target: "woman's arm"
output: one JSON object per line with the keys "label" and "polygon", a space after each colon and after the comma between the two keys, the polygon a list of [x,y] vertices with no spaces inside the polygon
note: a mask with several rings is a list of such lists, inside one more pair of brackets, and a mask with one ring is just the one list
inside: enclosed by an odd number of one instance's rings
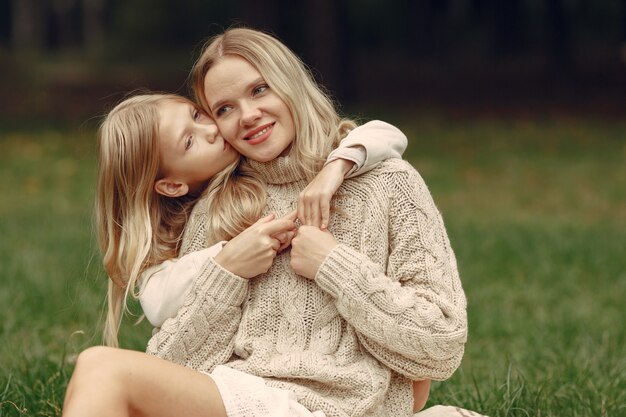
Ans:
{"label": "woman's arm", "polygon": [[410,378],[442,380],[450,377],[460,364],[467,335],[466,300],[458,275],[456,263],[442,220],[426,186],[417,172],[407,165],[407,169],[377,174],[386,178],[376,183],[380,190],[369,190],[389,199],[389,214],[388,246],[390,251],[385,270],[367,256],[343,244],[337,244],[329,251],[320,250],[319,254],[327,254],[317,269],[314,262],[317,254],[312,248],[321,245],[328,245],[329,234],[312,227],[301,227],[292,244],[292,265],[297,273],[315,279],[319,286],[334,298],[339,312],[357,331],[364,347],[385,365]]}
{"label": "woman's arm", "polygon": [[[183,304],[174,318],[167,319],[160,328],[156,329],[148,344],[147,351],[148,353],[197,370],[209,372],[217,365],[223,363],[233,354],[233,337],[238,327],[241,316],[241,307],[247,294],[248,281],[229,272],[216,263],[213,258],[209,258],[193,281],[193,285],[187,293]],[[204,362],[198,364],[194,360],[200,357],[205,358]],[[197,355],[201,350],[203,355]]]}

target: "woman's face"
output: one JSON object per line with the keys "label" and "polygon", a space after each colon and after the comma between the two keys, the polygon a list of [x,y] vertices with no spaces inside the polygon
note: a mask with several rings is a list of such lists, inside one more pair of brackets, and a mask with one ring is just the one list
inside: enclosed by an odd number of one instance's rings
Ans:
{"label": "woman's face", "polygon": [[242,154],[248,158],[261,162],[271,161],[288,150],[295,137],[295,130],[292,115],[283,100],[270,88],[261,75],[249,62],[238,56],[227,55],[220,59],[206,74],[204,80],[204,92],[211,112],[222,134],[228,142]]}
{"label": "woman's face", "polygon": [[240,155],[223,138],[213,120],[205,113],[190,102],[171,100],[166,100],[159,104],[159,138],[161,171],[165,179],[183,184],[193,191],[205,183],[216,174],[236,160]]}

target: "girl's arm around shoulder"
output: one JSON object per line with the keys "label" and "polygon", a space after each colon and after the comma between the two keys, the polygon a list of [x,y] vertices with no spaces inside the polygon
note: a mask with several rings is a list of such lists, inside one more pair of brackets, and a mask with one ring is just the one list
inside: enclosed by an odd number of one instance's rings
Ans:
{"label": "girl's arm around shoulder", "polygon": [[[320,267],[315,278],[316,282],[335,299],[339,313],[354,326],[364,347],[387,366],[412,379],[426,378],[440,380],[449,378],[459,365],[463,355],[467,334],[466,300],[459,277],[455,258],[440,215],[425,184],[417,172],[405,162],[384,162],[371,179],[374,195],[380,194],[380,203],[374,203],[381,211],[384,225],[365,225],[388,227],[387,236],[389,250],[388,257],[384,265],[372,261],[368,256],[343,244],[337,245],[328,255]],[[369,244],[383,244],[383,240]]]}
{"label": "girl's arm around shoulder", "polygon": [[384,160],[394,158],[401,158],[407,144],[407,138],[400,130],[387,123],[379,121],[371,121],[352,130],[341,142],[338,148],[331,152],[324,167],[304,190],[300,194],[298,200],[298,217],[302,224],[326,228],[328,223],[330,210],[330,201],[345,179],[362,175],[380,164]]}
{"label": "girl's arm around shoulder", "polygon": [[354,166],[347,173],[345,178],[351,178],[362,174],[372,169],[385,159],[394,158],[401,159],[408,143],[406,136],[396,127],[383,121],[373,120],[355,128],[342,140],[338,148],[333,151],[329,156],[326,163],[327,164],[340,158],[354,162]]}

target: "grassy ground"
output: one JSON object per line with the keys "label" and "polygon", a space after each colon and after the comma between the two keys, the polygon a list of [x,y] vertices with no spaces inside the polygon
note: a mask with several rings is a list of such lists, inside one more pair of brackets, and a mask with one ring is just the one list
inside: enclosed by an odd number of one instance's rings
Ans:
{"label": "grassy ground", "polygon": [[[469,301],[470,336],[463,365],[451,380],[434,384],[429,405],[444,403],[462,406],[494,416],[617,416],[626,414],[626,332],[623,303],[626,293],[626,169],[626,124],[571,120],[450,122],[433,117],[418,119],[396,120],[411,139],[407,156],[426,179],[446,221]],[[102,316],[105,284],[92,234],[91,212],[95,179],[95,147],[92,129],[30,128],[0,130],[0,341],[0,416],[59,416],[65,388],[72,369],[72,360],[81,349],[100,342],[96,326]],[[146,324],[134,327],[129,319],[121,336],[126,348],[143,349],[150,331]]]}

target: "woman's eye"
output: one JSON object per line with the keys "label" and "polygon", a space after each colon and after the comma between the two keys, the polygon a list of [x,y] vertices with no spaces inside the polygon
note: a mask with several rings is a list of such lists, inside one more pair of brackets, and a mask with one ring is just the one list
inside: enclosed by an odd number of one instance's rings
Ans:
{"label": "woman's eye", "polygon": [[220,116],[224,114],[230,110],[231,108],[231,106],[223,106],[219,108],[215,113],[216,116]]}
{"label": "woman's eye", "polygon": [[194,137],[190,136],[185,140],[185,150],[189,150],[193,143],[193,138]]}
{"label": "woman's eye", "polygon": [[269,89],[269,86],[265,84],[261,85],[260,85],[254,88],[253,93],[255,95],[260,94],[264,92],[268,89]]}
{"label": "woman's eye", "polygon": [[199,118],[201,114],[199,110],[198,109],[194,109],[192,116],[194,121],[197,121]]}

